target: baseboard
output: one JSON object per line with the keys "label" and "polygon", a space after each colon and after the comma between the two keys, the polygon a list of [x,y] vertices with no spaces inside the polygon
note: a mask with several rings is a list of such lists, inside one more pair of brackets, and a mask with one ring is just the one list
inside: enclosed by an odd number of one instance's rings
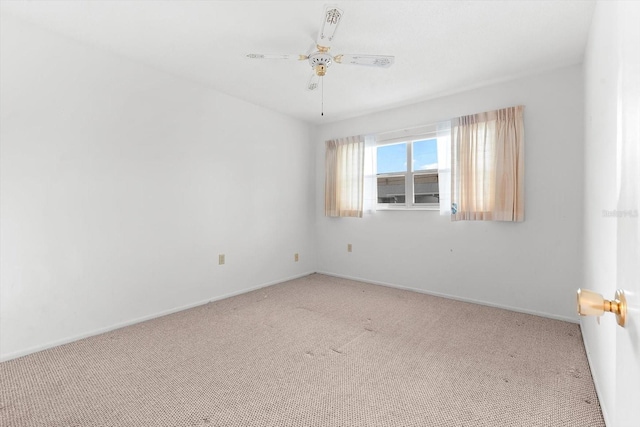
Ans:
{"label": "baseboard", "polygon": [[[614,424],[610,420],[608,410],[603,404],[604,401],[601,396],[601,387],[599,381],[599,376],[594,374],[594,365],[591,359],[591,353],[587,340],[586,342],[584,333],[581,333],[587,359],[591,372],[592,379],[594,383],[594,387],[600,404],[601,411],[603,415],[605,426],[611,426]],[[580,328],[582,332],[582,322],[580,322]]]}
{"label": "baseboard", "polygon": [[365,278],[354,277],[350,276],[327,272],[318,271],[317,273],[346,279],[374,284],[399,289],[412,291],[424,294],[465,302],[503,309],[521,313],[534,315],[542,317],[574,323],[579,323],[579,319],[561,316],[550,313],[535,311],[506,305],[498,304],[487,301],[473,299],[437,292],[436,292],[415,288],[384,282],[372,280]]}
{"label": "baseboard", "polygon": [[26,349],[0,356],[0,362],[7,361],[61,345],[69,343],[125,327],[192,308],[212,302],[228,298],[253,291],[279,283],[303,277],[315,273],[313,272],[306,272],[300,274],[268,282],[262,283],[253,287],[203,300],[137,318],[87,332],[77,335],[53,341]]}

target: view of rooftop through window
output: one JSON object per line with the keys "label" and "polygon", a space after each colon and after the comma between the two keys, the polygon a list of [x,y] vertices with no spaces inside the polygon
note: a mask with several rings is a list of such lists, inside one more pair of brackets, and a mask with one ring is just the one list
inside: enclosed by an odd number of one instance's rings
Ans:
{"label": "view of rooftop through window", "polygon": [[[406,204],[407,198],[413,204],[437,204],[439,200],[438,178],[437,171],[437,138],[377,146],[377,181],[378,203],[389,204]],[[411,161],[410,168],[407,164],[409,157]],[[405,179],[409,174],[410,180]]]}

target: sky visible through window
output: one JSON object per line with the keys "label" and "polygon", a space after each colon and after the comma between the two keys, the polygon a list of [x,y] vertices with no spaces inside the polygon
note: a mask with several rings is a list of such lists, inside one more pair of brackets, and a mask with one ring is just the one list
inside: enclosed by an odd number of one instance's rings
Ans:
{"label": "sky visible through window", "polygon": [[[385,173],[407,172],[407,146],[405,142],[398,144],[386,145],[377,147],[377,174]],[[437,169],[437,138],[418,141],[413,142],[413,171],[423,170]]]}

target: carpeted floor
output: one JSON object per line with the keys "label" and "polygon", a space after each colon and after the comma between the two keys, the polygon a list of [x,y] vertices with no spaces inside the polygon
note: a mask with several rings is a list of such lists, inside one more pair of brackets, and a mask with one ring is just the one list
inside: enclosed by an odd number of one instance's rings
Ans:
{"label": "carpeted floor", "polygon": [[316,274],[93,337],[0,364],[0,427],[187,426],[421,426],[507,426],[512,427],[559,426],[575,427],[604,426],[578,325],[415,293]]}

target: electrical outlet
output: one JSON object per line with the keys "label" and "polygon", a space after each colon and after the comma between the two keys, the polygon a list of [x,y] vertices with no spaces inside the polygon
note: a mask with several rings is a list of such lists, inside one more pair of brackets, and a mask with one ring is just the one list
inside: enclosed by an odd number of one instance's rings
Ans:
{"label": "electrical outlet", "polygon": [[300,254],[296,253],[294,255],[294,261],[297,262],[299,261],[299,255]]}
{"label": "electrical outlet", "polygon": [[224,254],[220,254],[219,257],[219,265],[221,265],[225,264],[225,256]]}
{"label": "electrical outlet", "polygon": [[352,252],[352,245],[350,242],[347,246],[347,250],[348,252]]}

